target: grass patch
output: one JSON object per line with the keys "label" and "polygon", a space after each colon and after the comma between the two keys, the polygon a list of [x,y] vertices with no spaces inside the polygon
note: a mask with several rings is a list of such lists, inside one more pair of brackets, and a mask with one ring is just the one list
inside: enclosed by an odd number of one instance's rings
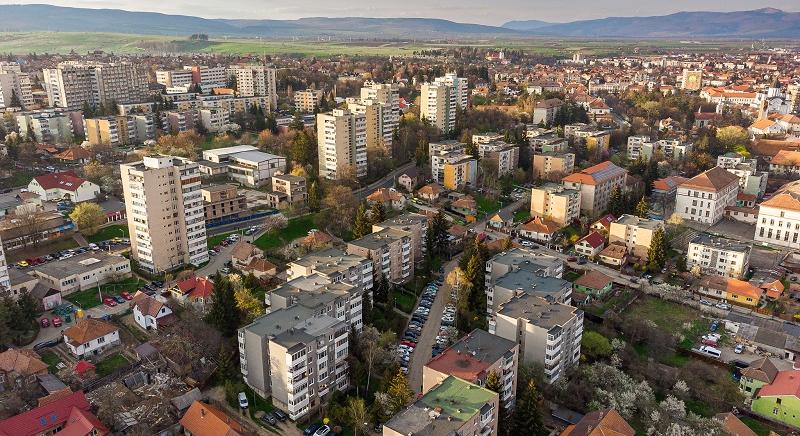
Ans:
{"label": "grass patch", "polygon": [[518,211],[514,213],[514,222],[524,222],[528,220],[531,216],[530,214],[530,210],[526,210],[524,209]]}
{"label": "grass patch", "polygon": [[477,196],[475,199],[477,204],[479,213],[490,214],[495,212],[499,210],[502,206],[502,202],[499,200],[494,200],[484,196]]}
{"label": "grass patch", "polygon": [[43,351],[40,355],[42,361],[48,365],[49,372],[54,375],[57,371],[57,364],[61,363],[61,359],[54,352],[50,351]]}
{"label": "grass patch", "polygon": [[119,225],[112,225],[99,229],[98,233],[90,236],[86,236],[87,241],[91,243],[95,243],[110,240],[116,237],[129,238],[129,230],[127,226]]}
{"label": "grass patch", "polygon": [[648,319],[654,322],[658,327],[668,331],[676,335],[683,333],[685,323],[692,323],[700,319],[700,312],[682,305],[653,297],[645,296],[638,300],[628,308],[629,316],[641,319]]}
{"label": "grass patch", "polygon": [[578,279],[582,275],[576,271],[570,270],[563,274],[563,279],[569,281],[569,282],[573,282]]}
{"label": "grass patch", "polygon": [[112,373],[118,369],[124,367],[129,363],[127,359],[120,353],[115,353],[105,358],[96,364],[96,373],[98,376],[103,377]]}
{"label": "grass patch", "polygon": [[28,185],[32,178],[42,173],[38,172],[16,169],[16,168],[11,172],[12,176],[5,178],[0,178],[0,189],[23,187]]}
{"label": "grass patch", "polygon": [[218,245],[230,235],[234,233],[239,233],[237,232],[226,232],[228,233],[224,233],[212,236],[207,237],[207,247],[210,249],[217,246]]}
{"label": "grass patch", "polygon": [[[132,294],[138,289],[148,282],[135,278],[130,278],[125,280],[117,282],[104,284],[100,286],[100,291],[104,297],[111,295],[117,295],[124,291]],[[70,294],[65,298],[82,309],[88,309],[103,304],[99,297],[97,287],[94,287]]]}
{"label": "grass patch", "polygon": [[560,231],[564,236],[565,240],[570,243],[573,244],[579,240],[582,235],[581,230],[571,224],[570,226],[565,227]]}
{"label": "grass patch", "polygon": [[768,425],[754,418],[747,416],[743,416],[738,418],[748,427],[759,436],[768,436],[771,430]]}
{"label": "grass patch", "polygon": [[290,219],[286,228],[273,230],[259,237],[254,243],[257,247],[263,250],[268,250],[281,247],[298,238],[307,235],[310,230],[316,227],[315,222],[315,215],[314,214]]}
{"label": "grass patch", "polygon": [[416,298],[413,294],[401,291],[397,291],[393,293],[395,307],[396,307],[406,313],[411,313],[413,310],[416,302]]}
{"label": "grass patch", "polygon": [[715,413],[710,406],[704,402],[693,399],[688,399],[685,403],[687,410],[701,416],[706,417],[710,417]]}

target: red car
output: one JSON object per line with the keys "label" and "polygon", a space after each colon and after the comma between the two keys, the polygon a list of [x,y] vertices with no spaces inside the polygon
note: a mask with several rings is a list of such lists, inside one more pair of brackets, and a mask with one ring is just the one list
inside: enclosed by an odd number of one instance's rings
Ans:
{"label": "red car", "polygon": [[48,319],[47,318],[43,318],[40,320],[40,324],[42,328],[46,328],[50,326],[50,323]]}
{"label": "red car", "polygon": [[53,327],[61,327],[63,322],[62,323],[62,319],[58,316],[53,316],[52,319],[52,323]]}
{"label": "red car", "polygon": [[121,292],[120,295],[122,297],[126,300],[131,300],[132,298],[132,296],[127,292]]}
{"label": "red car", "polygon": [[103,303],[108,306],[111,307],[113,307],[117,305],[116,301],[109,297],[107,297],[103,299]]}
{"label": "red car", "polygon": [[408,346],[412,348],[415,348],[416,346],[416,344],[410,341],[405,340],[400,342],[402,343],[400,344]]}
{"label": "red car", "polygon": [[577,258],[575,256],[571,256],[567,258],[568,263],[569,262],[573,262],[577,261]]}

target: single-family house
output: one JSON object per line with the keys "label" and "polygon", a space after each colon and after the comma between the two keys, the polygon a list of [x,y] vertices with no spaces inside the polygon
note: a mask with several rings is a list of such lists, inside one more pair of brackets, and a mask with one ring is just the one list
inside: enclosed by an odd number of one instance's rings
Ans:
{"label": "single-family house", "polygon": [[180,420],[180,424],[183,428],[186,434],[194,436],[239,436],[246,433],[245,428],[235,419],[216,407],[199,401],[194,401]]}
{"label": "single-family house", "polygon": [[51,435],[56,433],[66,435],[82,435],[103,436],[109,434],[109,430],[91,413],[91,405],[82,391],[79,391],[1,421],[0,422],[0,435],[29,436]]}
{"label": "single-family house", "polygon": [[593,223],[590,227],[591,230],[598,232],[604,235],[608,235],[610,228],[612,222],[616,221],[616,219],[612,214],[607,214]]}
{"label": "single-family house", "polygon": [[413,166],[408,170],[402,173],[397,179],[397,184],[403,188],[409,193],[413,192],[419,180],[419,173],[417,167]]}
{"label": "single-family house", "polygon": [[142,292],[137,292],[131,303],[134,319],[137,324],[144,330],[157,330],[161,326],[169,324],[175,317],[171,309],[163,302]]}
{"label": "single-family house", "polygon": [[464,196],[454,201],[451,205],[451,207],[454,211],[463,215],[466,217],[474,217],[478,211],[477,207],[477,203],[474,198],[468,195],[464,195]]}
{"label": "single-family house", "polygon": [[593,259],[596,256],[601,252],[605,245],[605,237],[596,231],[592,231],[587,235],[582,238],[575,243],[575,251],[579,254]]}
{"label": "single-family house", "polygon": [[611,291],[613,283],[613,279],[601,272],[596,270],[585,271],[584,274],[573,282],[573,290],[583,293],[601,297]]}
{"label": "single-family house", "polygon": [[401,210],[405,208],[407,201],[406,196],[393,188],[380,188],[367,196],[367,202],[371,204],[376,203],[380,203],[385,207],[390,207],[395,210]]}
{"label": "single-family house", "polygon": [[487,223],[487,227],[500,232],[510,232],[513,226],[514,214],[507,210],[500,210],[490,217]]}
{"label": "single-family house", "polygon": [[71,147],[55,155],[54,157],[59,160],[63,162],[67,162],[79,164],[85,164],[90,162],[93,156],[85,149],[81,147]]}
{"label": "single-family house", "polygon": [[231,263],[234,269],[242,270],[249,265],[252,260],[264,257],[263,256],[263,251],[254,245],[241,239],[235,243],[231,251]]}
{"label": "single-family house", "polygon": [[731,412],[727,412],[725,413],[720,413],[714,416],[714,420],[718,422],[724,435],[731,436],[756,436],[758,435],[735,415]]}
{"label": "single-family house", "polygon": [[775,377],[770,383],[763,386],[754,394],[751,405],[751,411],[772,420],[777,421],[795,428],[800,428],[800,370],[779,371]]}
{"label": "single-family house", "polygon": [[437,201],[441,195],[442,189],[439,185],[431,183],[422,187],[417,191],[417,195],[424,200],[430,203]]}
{"label": "single-family house", "polygon": [[627,247],[624,245],[616,243],[611,243],[599,253],[598,258],[599,261],[607,265],[616,266],[623,266],[627,261]]}
{"label": "single-family house", "polygon": [[64,340],[68,348],[75,356],[80,357],[95,356],[102,353],[106,349],[120,343],[119,331],[117,327],[107,322],[93,318],[84,318],[75,325],[69,328],[64,331]]}
{"label": "single-family house", "polygon": [[710,297],[717,300],[723,300],[738,305],[750,307],[757,307],[760,300],[761,291],[758,287],[749,282],[733,278],[716,275],[706,275],[701,280],[699,286],[694,290],[702,297]]}
{"label": "single-family house", "polygon": [[12,348],[0,353],[0,387],[12,388],[15,387],[22,387],[31,382],[35,382],[37,375],[48,374],[48,365],[43,362],[37,353],[29,349],[14,349]]}
{"label": "single-family house", "polygon": [[591,412],[583,416],[580,421],[576,424],[569,425],[561,434],[561,436],[607,436],[611,435],[618,436],[634,436],[636,432],[615,409],[606,409]]}
{"label": "single-family house", "polygon": [[75,203],[94,200],[100,193],[100,187],[93,183],[78,176],[72,171],[52,173],[34,177],[28,185],[28,190],[37,194],[42,201],[54,201],[69,200]]}
{"label": "single-family house", "polygon": [[183,301],[187,301],[202,309],[210,305],[213,297],[214,287],[213,281],[206,277],[198,277],[194,276],[178,282],[170,291],[176,299]]}
{"label": "single-family house", "polygon": [[741,370],[741,377],[739,381],[739,388],[746,396],[751,397],[762,387],[773,382],[779,371],[770,358],[765,357],[751,362],[749,366]]}
{"label": "single-family house", "polygon": [[545,243],[551,243],[561,227],[558,223],[539,217],[534,217],[521,225],[518,230],[518,233],[521,238],[532,240]]}

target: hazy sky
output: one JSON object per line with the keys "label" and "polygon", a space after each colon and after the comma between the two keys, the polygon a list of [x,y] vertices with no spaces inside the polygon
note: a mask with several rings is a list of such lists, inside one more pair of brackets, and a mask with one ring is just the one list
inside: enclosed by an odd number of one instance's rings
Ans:
{"label": "hazy sky", "polygon": [[[658,1],[654,0],[573,0],[569,1],[521,0],[348,0],[341,1],[327,0],[183,0],[162,1],[150,0],[61,0],[39,1],[33,0],[29,3],[47,3],[64,6],[99,8],[108,8],[200,16],[210,18],[240,18],[293,19],[312,16],[415,17],[443,18],[455,21],[496,25],[511,20],[535,19],[558,22],[614,16],[636,16],[659,15],[682,11],[706,10],[713,11],[728,11],[756,9],[768,6],[790,11],[800,11],[800,0],[770,0],[769,5],[757,0],[712,0],[704,2],[685,0]],[[19,1],[0,0],[0,4],[15,4],[24,3]]]}

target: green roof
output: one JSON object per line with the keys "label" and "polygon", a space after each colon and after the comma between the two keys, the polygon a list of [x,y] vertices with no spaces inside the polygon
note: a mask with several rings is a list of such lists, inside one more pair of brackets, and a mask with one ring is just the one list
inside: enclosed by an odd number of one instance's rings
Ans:
{"label": "green roof", "polygon": [[453,376],[448,376],[438,385],[425,394],[418,402],[431,409],[438,407],[442,409],[442,415],[448,415],[462,422],[469,419],[479,412],[482,407],[493,399],[498,394],[492,391],[468,382]]}

